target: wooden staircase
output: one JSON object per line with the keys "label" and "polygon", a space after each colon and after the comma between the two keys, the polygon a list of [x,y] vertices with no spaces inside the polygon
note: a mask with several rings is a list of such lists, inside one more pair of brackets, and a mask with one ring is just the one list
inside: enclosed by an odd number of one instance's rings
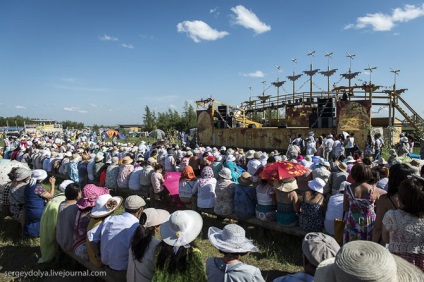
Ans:
{"label": "wooden staircase", "polygon": [[[399,96],[401,95],[396,95],[396,96],[392,102],[392,106],[395,107],[410,124],[412,126],[418,131],[422,131],[423,129],[422,127],[424,123],[424,119],[407,103],[404,99]],[[398,101],[402,102],[403,105],[411,112],[413,116],[408,115],[404,109],[399,105]]]}

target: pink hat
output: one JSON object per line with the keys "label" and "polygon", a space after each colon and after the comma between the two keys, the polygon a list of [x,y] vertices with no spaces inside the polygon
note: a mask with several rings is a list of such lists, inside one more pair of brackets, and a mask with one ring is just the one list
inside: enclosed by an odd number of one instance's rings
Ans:
{"label": "pink hat", "polygon": [[88,184],[83,188],[82,193],[82,197],[77,202],[77,206],[81,209],[85,209],[89,207],[93,207],[96,205],[96,201],[98,197],[105,194],[109,194],[109,192],[108,188],[104,187],[99,187],[93,184]]}
{"label": "pink hat", "polygon": [[297,160],[299,162],[303,160],[303,156],[302,155],[298,155]]}

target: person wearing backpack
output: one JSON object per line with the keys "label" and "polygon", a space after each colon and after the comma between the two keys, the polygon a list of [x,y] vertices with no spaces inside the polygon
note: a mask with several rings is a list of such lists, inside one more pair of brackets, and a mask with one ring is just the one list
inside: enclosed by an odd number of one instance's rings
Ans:
{"label": "person wearing backpack", "polygon": [[375,141],[375,145],[374,147],[375,149],[374,160],[378,160],[381,156],[381,152],[383,145],[384,147],[384,142],[382,138],[380,133],[376,133],[374,136]]}

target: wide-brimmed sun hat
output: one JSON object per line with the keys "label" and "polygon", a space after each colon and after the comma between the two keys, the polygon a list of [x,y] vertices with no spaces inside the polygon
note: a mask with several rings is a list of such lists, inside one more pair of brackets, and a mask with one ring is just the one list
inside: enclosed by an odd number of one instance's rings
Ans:
{"label": "wide-brimmed sun hat", "polygon": [[227,253],[237,253],[258,252],[258,248],[253,245],[252,241],[246,238],[245,234],[245,230],[237,224],[227,224],[222,230],[218,228],[214,227],[210,227],[208,231],[208,236],[209,240],[213,246],[222,252]]}
{"label": "wide-brimmed sun hat", "polygon": [[129,164],[130,164],[134,161],[130,158],[132,157],[127,156],[122,159],[122,164],[126,165]]}
{"label": "wide-brimmed sun hat", "polygon": [[113,197],[109,194],[105,194],[98,197],[95,205],[91,212],[90,216],[93,218],[97,218],[104,217],[112,213],[121,205],[123,200],[122,197],[116,196]]}
{"label": "wide-brimmed sun hat", "polygon": [[325,181],[320,178],[315,178],[315,179],[308,181],[308,185],[311,190],[314,191],[318,192],[322,194],[324,191],[323,189],[326,183],[325,182]]}
{"label": "wide-brimmed sun hat", "polygon": [[345,172],[347,171],[347,166],[344,162],[340,162],[337,166],[340,171]]}
{"label": "wide-brimmed sun hat", "polygon": [[423,281],[423,273],[419,268],[396,255],[391,254],[386,248],[374,242],[359,240],[346,243],[338,252],[335,258],[331,258],[321,262],[318,266],[314,277],[314,281],[319,282],[326,282],[341,281],[345,282],[362,281],[384,282],[389,281]]}
{"label": "wide-brimmed sun hat", "polygon": [[163,241],[168,245],[176,247],[176,251],[181,246],[185,246],[195,240],[200,233],[202,229],[203,224],[203,220],[200,214],[195,211],[189,210],[179,210],[181,211],[176,211],[170,215],[169,219],[161,225],[160,233]]}
{"label": "wide-brimmed sun hat", "polygon": [[161,225],[166,221],[167,221],[171,214],[167,211],[162,209],[148,208],[143,211],[146,215],[147,218],[145,224],[144,222],[144,227],[149,228],[147,227],[152,227]]}
{"label": "wide-brimmed sun hat", "polygon": [[20,167],[15,170],[14,174],[16,181],[22,181],[26,179],[31,176],[32,172],[31,170],[24,167]]}
{"label": "wide-brimmed sun hat", "polygon": [[235,157],[231,154],[229,155],[227,155],[226,160],[226,162],[234,162],[235,161]]}
{"label": "wide-brimmed sun hat", "polygon": [[247,151],[247,152],[245,156],[246,159],[250,159],[254,158],[254,155],[255,151],[254,150],[251,150]]}
{"label": "wide-brimmed sun hat", "polygon": [[247,172],[243,172],[239,178],[238,179],[239,184],[245,186],[250,186],[252,183],[251,179],[251,175]]}
{"label": "wide-brimmed sun hat", "polygon": [[101,153],[97,153],[99,154],[96,154],[94,161],[95,159],[95,162],[100,162],[104,159],[104,155]]}
{"label": "wide-brimmed sun hat", "polygon": [[282,183],[277,187],[274,188],[278,190],[280,191],[288,193],[297,189],[298,189],[298,185],[296,180],[295,180],[288,182],[286,181]]}
{"label": "wide-brimmed sun hat", "polygon": [[230,179],[232,179],[231,170],[225,167],[221,169],[218,174],[221,178],[229,180]]}

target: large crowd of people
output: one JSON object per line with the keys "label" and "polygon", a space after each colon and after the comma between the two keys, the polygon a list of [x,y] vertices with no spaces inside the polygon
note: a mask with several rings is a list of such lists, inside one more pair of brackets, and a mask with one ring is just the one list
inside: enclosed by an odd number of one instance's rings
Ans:
{"label": "large crowd of people", "polygon": [[[211,226],[208,233],[209,242],[223,255],[205,260],[194,241],[202,230],[203,222],[200,212],[214,213],[220,216],[234,215],[241,221],[252,218],[289,227],[297,226],[307,233],[303,241],[304,272],[278,278],[274,281],[399,281],[384,279],[388,277],[405,281],[423,281],[424,260],[424,169],[420,161],[407,159],[411,145],[404,134],[386,162],[382,155],[383,140],[379,134],[369,138],[363,151],[356,145],[353,133],[315,137],[312,131],[304,140],[300,134],[290,145],[285,155],[276,150],[269,152],[221,147],[187,147],[165,142],[133,144],[103,141],[92,136],[65,133],[7,138],[2,157],[11,160],[10,181],[5,185],[2,198],[2,213],[22,222],[22,234],[27,237],[40,237],[41,263],[53,260],[57,251],[56,244],[64,251],[71,252],[97,267],[106,267],[117,272],[124,281],[265,281],[260,270],[241,261],[243,254],[260,251],[245,235],[244,229],[236,224],[228,224],[222,230]],[[367,278],[354,259],[359,247],[370,260],[378,254],[380,258],[360,265],[367,269],[373,266],[376,279]],[[285,162],[301,169],[302,174],[280,177],[277,170]],[[179,179],[174,188],[166,185],[170,173],[178,173]],[[125,190],[134,194],[125,199],[113,195]],[[265,172],[275,167],[274,177],[265,177]],[[165,209],[170,205],[179,210],[170,214]],[[56,178],[60,178],[59,193],[55,194]],[[124,213],[113,215],[122,204]],[[336,227],[335,221],[345,223],[342,229]],[[388,273],[381,273],[389,265]],[[13,167],[18,162],[25,165]]]}

